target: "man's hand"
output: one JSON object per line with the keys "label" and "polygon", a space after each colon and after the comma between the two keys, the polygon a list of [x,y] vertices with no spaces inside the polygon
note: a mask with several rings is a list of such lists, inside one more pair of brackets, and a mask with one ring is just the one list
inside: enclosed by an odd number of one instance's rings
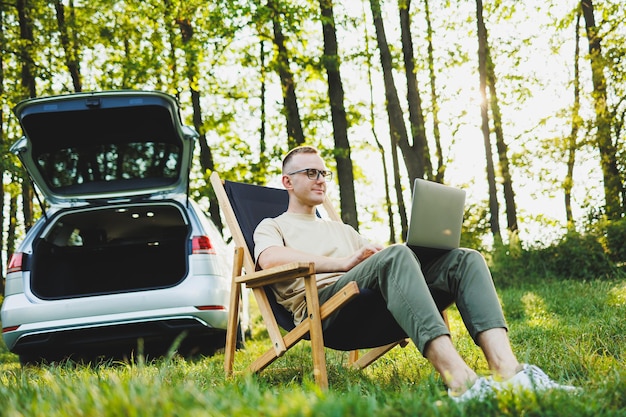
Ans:
{"label": "man's hand", "polygon": [[351,256],[352,257],[347,258],[347,263],[345,271],[349,271],[350,270],[374,254],[378,252],[384,248],[379,245],[370,244],[363,247]]}

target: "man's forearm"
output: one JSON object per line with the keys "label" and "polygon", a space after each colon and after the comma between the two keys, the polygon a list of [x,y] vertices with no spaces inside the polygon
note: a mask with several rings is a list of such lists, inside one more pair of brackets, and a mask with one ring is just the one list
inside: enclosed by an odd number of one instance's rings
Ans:
{"label": "man's forearm", "polygon": [[342,272],[346,271],[346,260],[343,258],[334,258],[316,255],[300,251],[292,248],[276,246],[271,246],[263,251],[259,256],[258,263],[261,268],[266,269],[277,266],[286,264],[292,262],[314,262],[316,273],[337,272]]}

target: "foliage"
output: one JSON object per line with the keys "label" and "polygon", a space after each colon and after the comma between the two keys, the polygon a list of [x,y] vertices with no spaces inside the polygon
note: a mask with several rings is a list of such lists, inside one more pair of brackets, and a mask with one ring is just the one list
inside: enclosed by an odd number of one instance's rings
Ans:
{"label": "foliage", "polygon": [[591,233],[582,234],[574,231],[570,231],[558,241],[545,248],[539,248],[521,249],[517,243],[496,245],[490,256],[491,269],[497,285],[507,285],[523,283],[531,283],[540,280],[550,279],[555,280],[590,280],[621,275],[617,266],[612,260],[597,236]]}
{"label": "foliage", "polygon": [[[32,0],[27,2],[4,2],[1,6],[2,43],[1,138],[2,169],[10,171],[4,182],[20,185],[22,174],[4,148],[22,133],[9,109],[30,94],[23,78],[26,64],[32,68],[34,95],[65,94],[77,89],[68,67],[76,62],[83,91],[117,88],[157,89],[174,94],[181,100],[185,122],[196,125],[206,137],[216,169],[239,180],[266,181],[275,171],[286,146],[283,107],[272,31],[273,5],[284,32],[306,139],[331,154],[333,129],[322,62],[323,41],[318,1],[216,1],[188,0],[184,2],[152,0],[71,2]],[[577,2],[505,2],[485,3],[485,19],[490,31],[490,48],[498,73],[498,94],[501,100],[504,133],[509,144],[519,212],[535,195],[559,192],[564,162],[562,140],[570,129],[572,45],[575,32],[573,14]],[[424,16],[425,8],[414,9],[412,17],[418,84],[423,102],[426,135],[432,140],[437,116],[447,182],[477,182],[470,188],[476,201],[486,197],[478,191],[484,180],[483,151],[476,139],[480,136],[478,104],[474,99],[479,78],[476,73],[475,5],[470,2],[433,2],[430,17]],[[379,88],[382,81],[368,1],[358,2],[333,2],[345,95],[345,107],[349,113],[351,151],[356,178],[362,173],[367,177],[355,184],[359,207],[368,207],[372,219],[385,219],[380,161],[371,159],[371,146],[377,139],[389,150],[385,93]],[[611,116],[615,123],[611,134],[621,156],[620,169],[625,168],[623,144],[625,67],[624,35],[620,0],[609,0],[595,3],[598,28],[603,40]],[[574,197],[574,204],[598,204],[602,180],[597,174],[597,156],[592,142],[577,151],[577,165],[585,175],[586,189]],[[394,74],[403,90],[397,2],[381,2],[384,24],[393,55]],[[579,132],[580,140],[593,137],[594,119],[587,65],[581,65],[583,131]],[[208,195],[204,172],[197,173],[190,188],[197,195]],[[192,109],[190,90],[197,91],[201,107]],[[65,25],[60,25],[56,6],[64,5]],[[439,79],[431,94],[426,94],[433,73]],[[30,27],[23,26],[20,17],[29,17]],[[428,69],[428,54],[433,56],[432,71]],[[410,185],[404,177],[401,184],[406,190]],[[425,31],[424,18],[433,31]],[[23,38],[30,30],[33,39]]]}
{"label": "foliage", "polygon": [[[563,393],[529,394],[522,396],[499,395],[484,402],[458,406],[448,399],[444,387],[432,368],[411,344],[404,349],[396,348],[364,371],[345,369],[347,354],[328,350],[330,390],[322,393],[312,382],[310,352],[308,343],[294,348],[259,375],[249,375],[243,368],[253,357],[269,347],[266,333],[256,331],[245,349],[236,354],[237,373],[232,379],[224,379],[222,365],[223,355],[184,360],[172,352],[164,358],[149,359],[138,356],[134,361],[81,364],[66,362],[37,366],[21,367],[14,356],[4,353],[4,347],[0,344],[0,416],[154,416],[343,416],[471,416],[623,416],[626,405],[625,340],[626,330],[626,283],[623,279],[611,280],[545,282],[501,290],[500,295],[509,323],[511,340],[520,360],[537,364],[557,380],[581,386],[585,392],[575,397]],[[465,331],[458,311],[449,309],[453,339],[463,357],[482,373],[486,362]]]}
{"label": "foliage", "polygon": [[624,244],[626,240],[626,218],[612,221],[606,220],[602,220],[591,225],[589,233],[595,234],[599,239],[612,262],[622,265],[626,262],[626,248]]}
{"label": "foliage", "polygon": [[487,250],[484,244],[484,236],[488,235],[490,230],[488,210],[488,203],[486,202],[479,204],[469,202],[466,205],[464,216],[464,220],[460,244],[464,247],[473,248],[477,250],[483,251]]}

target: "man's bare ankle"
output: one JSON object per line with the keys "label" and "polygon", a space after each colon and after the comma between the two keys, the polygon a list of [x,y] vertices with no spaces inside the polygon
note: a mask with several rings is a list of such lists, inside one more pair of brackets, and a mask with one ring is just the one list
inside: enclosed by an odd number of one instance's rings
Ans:
{"label": "man's bare ankle", "polygon": [[514,366],[510,366],[506,367],[493,371],[493,378],[499,381],[505,381],[511,378],[521,371],[523,370],[523,364],[517,364]]}
{"label": "man's bare ankle", "polygon": [[471,388],[478,378],[478,375],[471,375],[468,379],[464,379],[449,381],[447,385],[451,392],[455,395],[461,395],[465,392],[470,388]]}

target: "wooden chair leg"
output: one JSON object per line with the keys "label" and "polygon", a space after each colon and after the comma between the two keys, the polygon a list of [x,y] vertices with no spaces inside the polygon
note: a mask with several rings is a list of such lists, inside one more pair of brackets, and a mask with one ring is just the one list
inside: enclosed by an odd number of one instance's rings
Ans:
{"label": "wooden chair leg", "polygon": [[359,358],[359,350],[353,350],[349,352],[349,356],[348,361],[349,365],[353,365]]}
{"label": "wooden chair leg", "polygon": [[234,362],[234,357],[236,349],[238,325],[239,319],[239,308],[241,293],[241,284],[236,283],[235,277],[240,275],[241,273],[243,261],[243,249],[238,247],[235,250],[233,270],[233,276],[231,282],[231,292],[230,297],[227,328],[225,350],[224,369],[227,377],[232,375]]}
{"label": "wooden chair leg", "polygon": [[[351,282],[344,287],[341,291],[335,294],[320,307],[320,316],[323,321],[338,309],[343,307],[351,300],[359,294],[358,286],[355,282]],[[284,336],[283,341],[287,349],[291,348],[297,343],[304,338],[307,333],[310,333],[310,328],[311,320],[307,317],[291,331]],[[260,372],[268,366],[279,357],[273,347],[266,351],[262,356],[258,358],[249,366],[249,370],[253,372]]]}
{"label": "wooden chair leg", "polygon": [[374,348],[371,349],[351,365],[357,369],[363,369],[368,366],[379,358],[398,345],[405,347],[408,343],[408,339],[401,340],[387,345]]}
{"label": "wooden chair leg", "polygon": [[328,381],[322,329],[320,308],[318,294],[317,283],[314,274],[308,276],[304,278],[305,283],[305,287],[308,317],[310,321],[310,340],[311,344],[314,376],[316,383],[323,389],[328,389]]}

